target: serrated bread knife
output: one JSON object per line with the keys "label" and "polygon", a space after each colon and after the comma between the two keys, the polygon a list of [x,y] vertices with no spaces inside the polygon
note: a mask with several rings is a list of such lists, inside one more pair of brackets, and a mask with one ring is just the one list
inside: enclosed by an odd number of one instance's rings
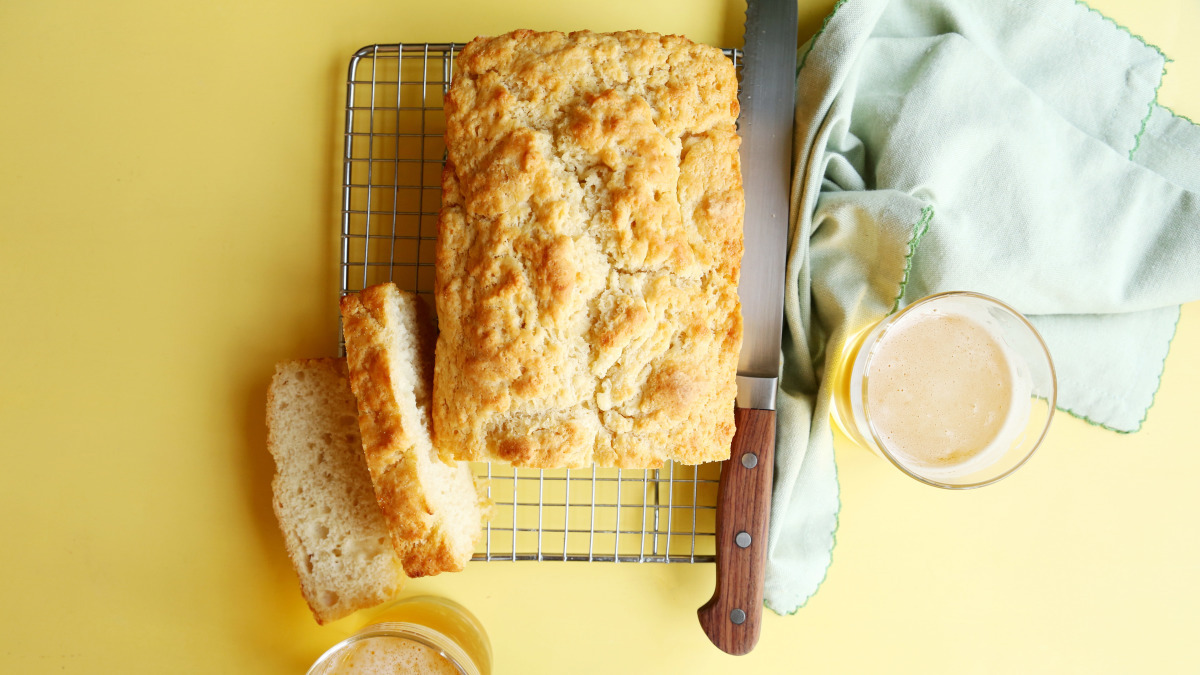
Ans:
{"label": "serrated bread knife", "polygon": [[740,152],[745,198],[744,253],[738,292],[743,311],[744,335],[737,371],[736,429],[730,459],[723,463],[720,477],[716,532],[716,587],[713,597],[697,611],[701,626],[714,644],[728,654],[743,655],[754,649],[761,626],[768,527],[774,462],[775,396],[780,365],[795,87],[798,15],[796,0],[749,0],[746,15],[738,130],[742,140]]}

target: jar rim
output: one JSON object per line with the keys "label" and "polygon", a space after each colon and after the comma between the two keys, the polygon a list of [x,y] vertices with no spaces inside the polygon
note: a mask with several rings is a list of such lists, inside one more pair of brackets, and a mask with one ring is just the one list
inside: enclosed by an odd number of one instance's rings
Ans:
{"label": "jar rim", "polygon": [[[864,356],[864,372],[869,370],[884,335],[895,326],[909,317],[914,310],[924,305],[952,298],[964,298],[996,307],[1014,318],[1036,341],[1049,376],[1048,413],[1036,438],[1020,460],[999,474],[978,481],[967,483],[951,483],[924,476],[911,469],[893,455],[868,414],[867,419],[868,432],[884,458],[907,475],[925,484],[940,488],[954,490],[972,489],[993,484],[1009,476],[1026,463],[1040,446],[1048,431],[1057,405],[1057,374],[1049,349],[1040,333],[1024,315],[1008,304],[992,296],[972,291],[947,291],[925,296],[880,321],[881,331],[876,341]],[[867,401],[868,379],[864,378],[861,393],[864,411],[870,411]]]}

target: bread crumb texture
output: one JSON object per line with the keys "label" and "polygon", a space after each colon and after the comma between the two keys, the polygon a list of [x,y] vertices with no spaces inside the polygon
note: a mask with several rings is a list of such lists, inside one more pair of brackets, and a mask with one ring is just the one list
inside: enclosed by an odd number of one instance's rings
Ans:
{"label": "bread crumb texture", "polygon": [[456,59],[453,84],[445,101],[447,158],[437,247],[436,300],[441,332],[436,352],[433,431],[439,452],[459,460],[500,460],[532,467],[659,467],[667,458],[691,464],[728,458],[732,436],[736,362],[742,339],[742,320],[736,289],[742,252],[743,197],[735,123],[738,113],[736,69],[720,50],[679,37],[630,32],[609,34],[518,31],[498,37],[474,39]]}
{"label": "bread crumb texture", "polygon": [[347,377],[346,365],[343,359],[315,359],[278,363],[269,391],[267,408],[268,446],[276,465],[273,506],[305,599],[319,623],[326,623],[393,598],[404,580],[401,564],[389,544],[387,523],[377,506],[361,444],[354,399]]}

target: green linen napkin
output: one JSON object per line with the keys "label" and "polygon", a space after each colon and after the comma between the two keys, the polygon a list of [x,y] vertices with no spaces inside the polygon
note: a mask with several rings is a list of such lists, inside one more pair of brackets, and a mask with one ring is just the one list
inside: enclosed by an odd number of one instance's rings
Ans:
{"label": "green linen napkin", "polygon": [[1200,297],[1200,128],[1155,103],[1166,60],[1162,53],[1085,5],[1071,0],[842,0],[814,40],[800,50],[784,356],[778,403],[777,458],[766,584],[766,605],[778,613],[793,613],[817,590],[830,563],[839,502],[829,417],[830,393],[822,384],[828,355],[839,354],[848,334],[925,295],[946,290],[973,290],[998,297],[1029,316],[1047,341],[1057,368],[1060,409],[1117,431],[1136,431],[1152,401],[1181,304]]}

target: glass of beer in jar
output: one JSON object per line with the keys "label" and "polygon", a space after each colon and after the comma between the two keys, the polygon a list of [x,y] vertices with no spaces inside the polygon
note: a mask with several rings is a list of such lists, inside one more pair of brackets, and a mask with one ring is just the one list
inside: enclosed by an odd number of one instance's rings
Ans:
{"label": "glass of beer in jar", "polygon": [[489,640],[480,622],[462,606],[447,599],[430,596],[419,596],[393,602],[376,611],[363,628],[326,651],[310,668],[307,675],[490,675],[492,668],[492,654]]}
{"label": "glass of beer in jar", "polygon": [[833,421],[849,438],[885,458],[903,472],[928,485],[954,489],[980,487],[1000,480],[1024,464],[1042,441],[1056,405],[1056,379],[1051,357],[1040,335],[1022,315],[997,299],[971,292],[949,292],[926,297],[849,338],[833,371]]}

